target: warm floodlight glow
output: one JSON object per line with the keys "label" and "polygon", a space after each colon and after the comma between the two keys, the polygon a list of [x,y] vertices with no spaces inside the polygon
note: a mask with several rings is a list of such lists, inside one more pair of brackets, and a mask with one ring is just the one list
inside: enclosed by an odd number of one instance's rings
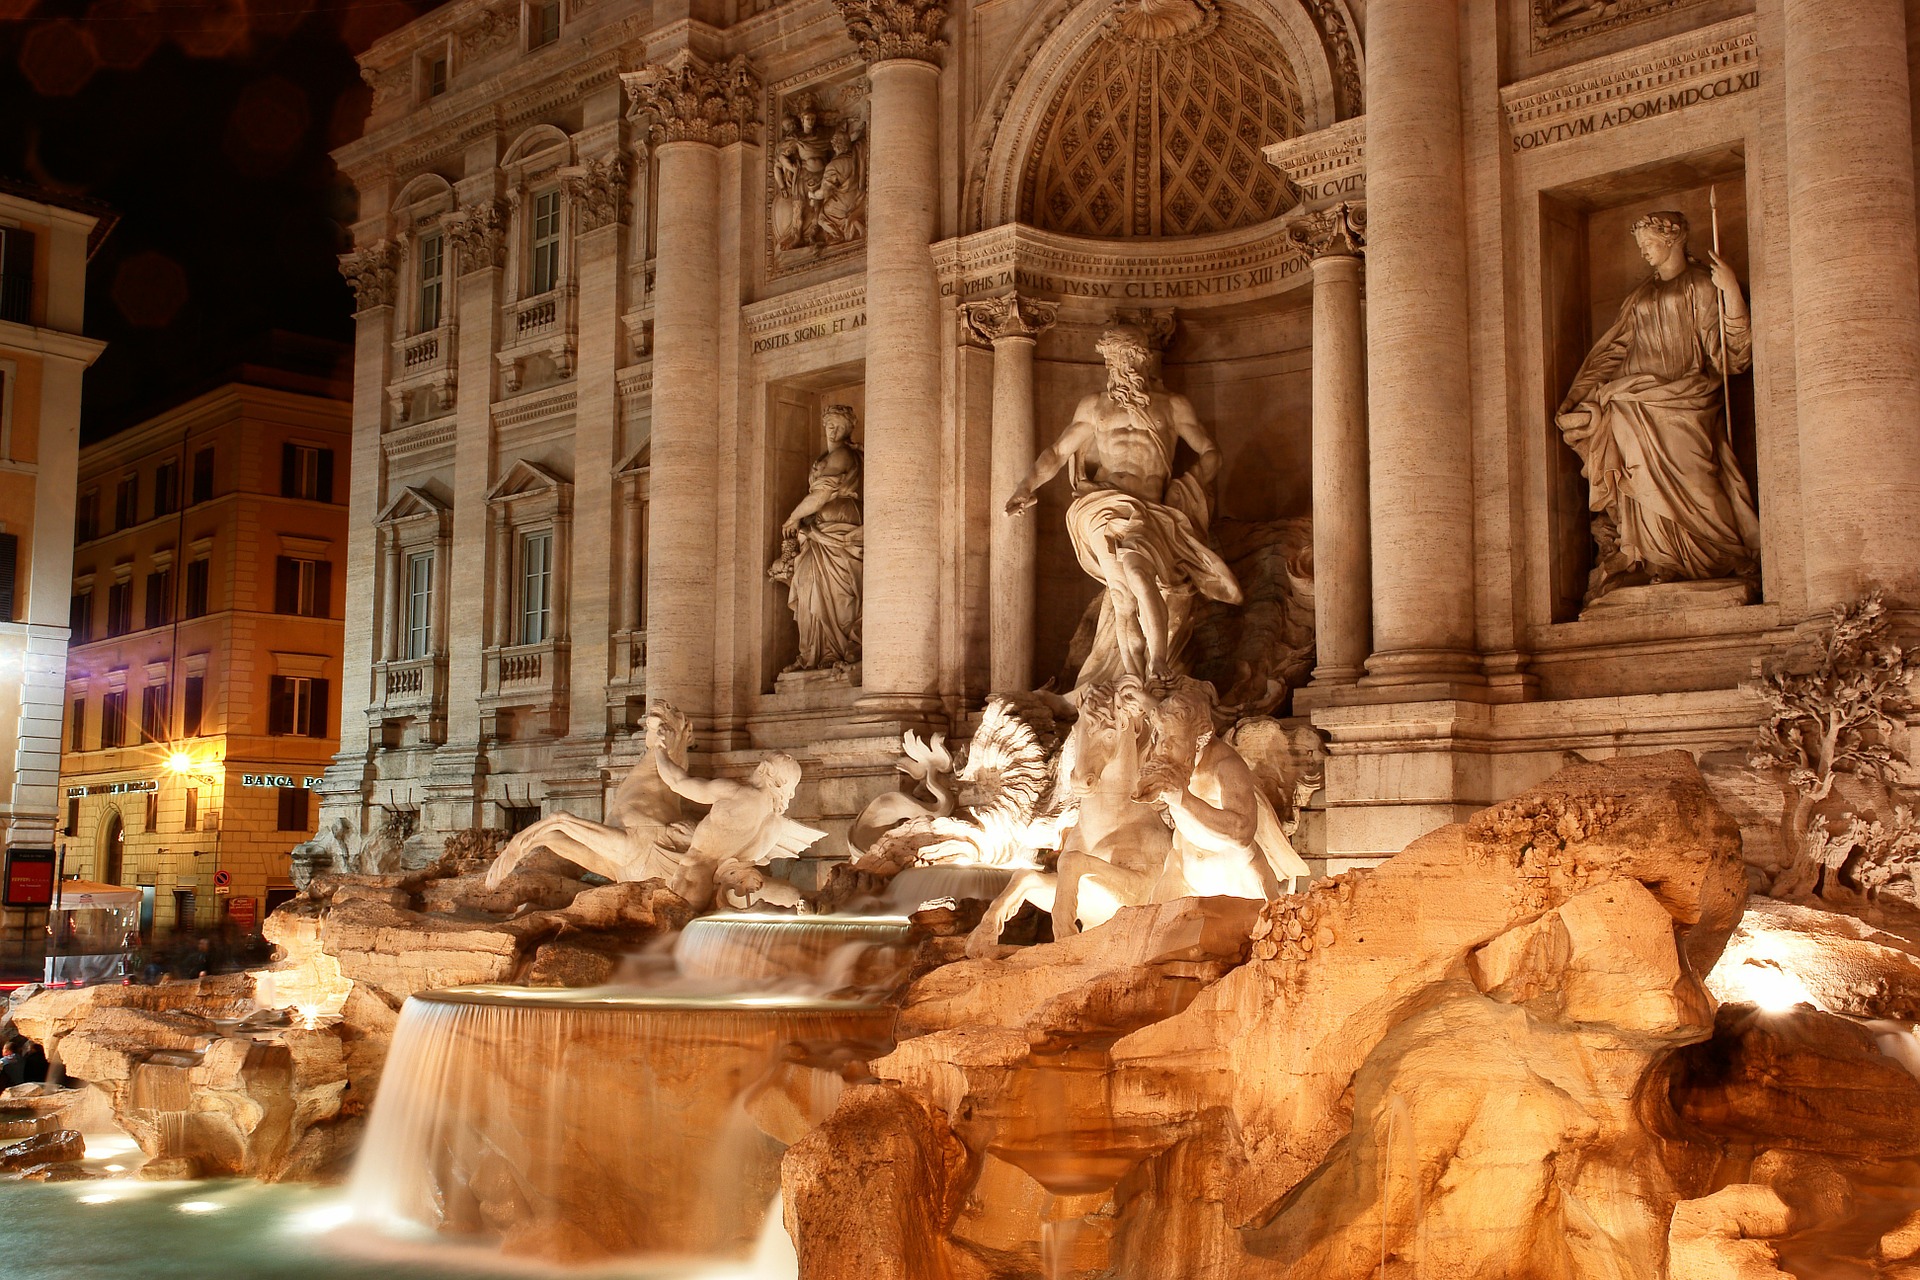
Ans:
{"label": "warm floodlight glow", "polygon": [[171,753],[167,759],[166,764],[167,769],[176,775],[182,775],[192,772],[195,767],[194,761],[190,754],[184,751],[177,750]]}
{"label": "warm floodlight glow", "polygon": [[1730,976],[1733,984],[1745,998],[1765,1012],[1782,1012],[1803,1004],[1818,1007],[1818,1003],[1799,977],[1764,959],[1750,957],[1732,971]]}
{"label": "warm floodlight glow", "polygon": [[90,1205],[108,1204],[116,1202],[118,1197],[108,1194],[96,1194],[79,1197],[78,1203]]}
{"label": "warm floodlight glow", "polygon": [[201,1200],[182,1202],[176,1206],[177,1211],[191,1213],[203,1213],[216,1211],[224,1207],[214,1202]]}
{"label": "warm floodlight glow", "polygon": [[289,1217],[287,1224],[289,1230],[302,1234],[319,1234],[331,1231],[345,1225],[353,1219],[355,1213],[349,1204],[342,1202],[302,1211]]}
{"label": "warm floodlight glow", "polygon": [[120,1173],[125,1172],[125,1166],[121,1164],[116,1163],[114,1164],[109,1164],[105,1166],[106,1171],[113,1173]]}

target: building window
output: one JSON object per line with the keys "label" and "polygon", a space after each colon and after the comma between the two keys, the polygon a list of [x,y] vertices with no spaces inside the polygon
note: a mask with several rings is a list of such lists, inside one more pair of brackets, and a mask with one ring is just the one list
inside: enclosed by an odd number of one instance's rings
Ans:
{"label": "building window", "polygon": [[107,635],[118,636],[131,632],[132,604],[132,582],[128,580],[114,583],[109,587],[108,602]]}
{"label": "building window", "polygon": [[78,834],[79,822],[80,800],[76,797],[69,797],[67,801],[65,828],[63,834],[73,836]]}
{"label": "building window", "polygon": [[13,621],[16,608],[16,592],[18,549],[18,536],[10,533],[0,533],[0,621]]}
{"label": "building window", "polygon": [[434,563],[433,552],[411,554],[407,561],[406,637],[405,656],[409,659],[425,658],[431,653],[432,637],[432,578]]}
{"label": "building window", "polygon": [[69,750],[79,752],[84,750],[87,699],[83,696],[72,699],[70,705],[69,730]]}
{"label": "building window", "polygon": [[418,312],[416,332],[425,332],[436,328],[441,324],[442,294],[444,275],[444,238],[439,232],[422,237],[419,246],[418,275]]}
{"label": "building window", "polygon": [[32,323],[33,270],[35,238],[33,233],[20,228],[0,228],[0,319],[25,324]]}
{"label": "building window", "polygon": [[173,620],[173,593],[172,572],[170,568],[151,572],[147,575],[145,593],[145,626],[151,628],[165,625]]}
{"label": "building window", "polygon": [[99,535],[98,518],[99,494],[97,489],[88,489],[81,494],[77,502],[75,521],[75,537],[77,543],[91,540]]}
{"label": "building window", "polygon": [[199,822],[199,793],[198,788],[186,788],[185,795],[183,821],[183,831],[192,832],[198,830]]}
{"label": "building window", "polygon": [[173,893],[175,917],[174,924],[175,929],[191,929],[196,923],[196,896],[194,891],[175,889]]}
{"label": "building window", "polygon": [[127,696],[124,690],[108,692],[103,696],[99,746],[103,749],[124,746],[126,719],[126,706]]}
{"label": "building window", "polygon": [[158,831],[158,793],[149,791],[145,795],[144,831],[150,834]]}
{"label": "building window", "polygon": [[164,742],[170,738],[169,725],[169,687],[162,685],[148,685],[143,690],[141,721],[145,739],[151,742]]}
{"label": "building window", "polygon": [[204,677],[199,675],[188,675],[184,683],[182,737],[196,737],[202,734],[204,711]]}
{"label": "building window", "polygon": [[443,95],[448,89],[448,58],[443,54],[429,59],[423,65],[423,98],[430,99]]}
{"label": "building window", "polygon": [[209,560],[202,558],[190,562],[186,565],[184,616],[190,618],[205,616],[208,611]]}
{"label": "building window", "polygon": [[278,787],[278,830],[306,832],[309,828],[310,794],[306,789],[298,787]]}
{"label": "building window", "polygon": [[551,617],[552,560],[553,535],[551,529],[524,535],[521,540],[521,575],[519,644],[543,643],[550,635]]}
{"label": "building window", "polygon": [[124,477],[118,482],[115,499],[115,529],[127,529],[138,523],[138,474]]}
{"label": "building window", "polygon": [[270,683],[269,734],[280,736],[306,736],[323,738],[327,736],[329,682],[323,678],[273,676]]}
{"label": "building window", "polygon": [[179,466],[176,461],[166,460],[156,467],[154,479],[153,514],[155,518],[173,514],[179,507]]}
{"label": "building window", "polygon": [[70,643],[82,644],[89,642],[92,638],[92,616],[91,591],[76,592],[71,596],[69,621],[70,633]]}
{"label": "building window", "polygon": [[558,41],[560,28],[560,5],[557,0],[550,0],[546,3],[532,3],[527,7],[528,50],[537,49]]}
{"label": "building window", "polygon": [[332,501],[334,455],[333,450],[285,443],[282,450],[282,496],[326,502]]}
{"label": "building window", "polygon": [[201,449],[195,452],[192,465],[192,502],[199,503],[211,500],[214,495],[214,450],[210,447]]}
{"label": "building window", "polygon": [[534,296],[554,290],[558,282],[560,253],[560,193],[557,188],[534,195],[528,296]]}
{"label": "building window", "polygon": [[275,612],[310,617],[329,617],[331,566],[329,562],[282,556],[276,559],[276,595]]}

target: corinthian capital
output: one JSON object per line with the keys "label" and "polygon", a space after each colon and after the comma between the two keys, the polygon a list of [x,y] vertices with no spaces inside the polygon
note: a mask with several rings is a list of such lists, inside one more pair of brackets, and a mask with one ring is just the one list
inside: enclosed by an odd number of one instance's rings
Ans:
{"label": "corinthian capital", "polygon": [[505,266],[507,217],[501,201],[490,200],[462,208],[442,220],[442,226],[448,240],[460,252],[463,271]]}
{"label": "corinthian capital", "polygon": [[621,74],[634,110],[649,112],[654,118],[651,130],[654,142],[697,141],[723,146],[739,141],[757,142],[761,86],[743,54],[716,68],[683,50],[663,63],[650,63],[635,72]]}
{"label": "corinthian capital", "polygon": [[400,248],[393,240],[383,240],[364,248],[339,257],[339,269],[354,292],[356,300],[356,313],[393,305],[396,273]]}
{"label": "corinthian capital", "polygon": [[948,42],[939,34],[948,16],[948,6],[941,0],[834,0],[834,4],[865,59],[870,63],[894,59],[911,59],[940,65]]}
{"label": "corinthian capital", "polygon": [[1289,238],[1307,249],[1314,258],[1337,256],[1359,257],[1364,251],[1366,218],[1364,204],[1344,202],[1326,209],[1304,215],[1288,229]]}
{"label": "corinthian capital", "polygon": [[966,325],[980,341],[990,344],[1000,339],[1022,338],[1032,340],[1054,324],[1058,313],[1058,304],[1025,298],[1016,293],[962,304],[962,312]]}
{"label": "corinthian capital", "polygon": [[627,158],[617,155],[609,159],[592,159],[582,169],[563,178],[563,185],[574,202],[578,228],[583,234],[626,219],[630,170]]}

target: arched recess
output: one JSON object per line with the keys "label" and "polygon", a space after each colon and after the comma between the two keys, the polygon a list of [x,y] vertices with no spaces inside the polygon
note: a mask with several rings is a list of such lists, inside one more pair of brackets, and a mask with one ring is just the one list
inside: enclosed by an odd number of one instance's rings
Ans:
{"label": "arched recess", "polygon": [[116,807],[108,809],[100,827],[97,865],[101,868],[99,878],[103,883],[120,884],[124,873],[125,837],[124,823],[120,810]]}
{"label": "arched recess", "polygon": [[413,221],[449,210],[455,204],[455,194],[449,181],[440,174],[430,172],[417,175],[402,187],[392,206],[394,213],[402,215],[404,221]]}
{"label": "arched recess", "polygon": [[1085,75],[1098,45],[1111,44],[1118,26],[1130,22],[1136,31],[1171,11],[1183,23],[1182,10],[1200,10],[1209,33],[1223,27],[1243,40],[1257,31],[1284,57],[1299,95],[1298,133],[1312,132],[1360,112],[1361,53],[1345,0],[1139,0],[1119,6],[1094,0],[1052,0],[1037,7],[1029,28],[988,82],[1005,86],[983,110],[970,138],[971,163],[964,215],[969,232],[1021,220],[1030,158],[1051,124],[1071,79]]}
{"label": "arched recess", "polygon": [[502,156],[500,168],[511,169],[537,157],[545,159],[548,152],[557,147],[561,150],[555,162],[564,164],[571,159],[572,141],[564,131],[550,124],[539,124],[531,127],[518,136]]}

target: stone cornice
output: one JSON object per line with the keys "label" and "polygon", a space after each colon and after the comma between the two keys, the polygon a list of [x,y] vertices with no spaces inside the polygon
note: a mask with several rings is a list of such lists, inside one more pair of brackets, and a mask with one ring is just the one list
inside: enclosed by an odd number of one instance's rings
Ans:
{"label": "stone cornice", "polygon": [[1365,116],[1345,120],[1323,129],[1268,145],[1262,151],[1269,163],[1281,171],[1299,192],[1301,206],[1308,209],[1349,199],[1364,193],[1365,175]]}
{"label": "stone cornice", "polygon": [[741,141],[758,142],[761,84],[743,54],[722,65],[710,65],[684,49],[667,60],[621,75],[634,114],[647,113],[652,115],[651,134],[656,143],[691,141],[723,146]]}
{"label": "stone cornice", "polygon": [[831,280],[748,305],[743,310],[743,321],[747,332],[751,337],[774,333],[822,316],[837,314],[861,308],[865,300],[865,281],[857,276],[850,280],[845,278]]}
{"label": "stone cornice", "polygon": [[492,408],[492,418],[496,427],[502,428],[518,426],[542,420],[560,417],[574,412],[577,401],[576,389],[569,386],[561,389],[542,389],[498,402]]}
{"label": "stone cornice", "polygon": [[944,0],[832,0],[847,27],[848,33],[869,63],[900,59],[942,64],[948,43],[940,34],[949,14]]}
{"label": "stone cornice", "polygon": [[1754,16],[1748,14],[1664,40],[1567,67],[1504,87],[1500,93],[1514,152],[1529,151],[1743,92],[1757,85],[1760,72],[1759,50]]}
{"label": "stone cornice", "polygon": [[1061,300],[1082,299],[1119,307],[1203,300],[1214,302],[1262,297],[1308,282],[1308,254],[1287,235],[1288,221],[1281,219],[1220,234],[1173,241],[1093,242],[1013,223],[933,245],[933,253],[943,295],[962,299],[1001,293],[1010,288]]}

